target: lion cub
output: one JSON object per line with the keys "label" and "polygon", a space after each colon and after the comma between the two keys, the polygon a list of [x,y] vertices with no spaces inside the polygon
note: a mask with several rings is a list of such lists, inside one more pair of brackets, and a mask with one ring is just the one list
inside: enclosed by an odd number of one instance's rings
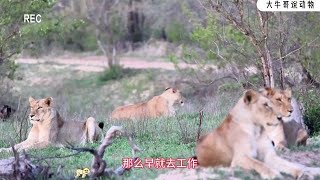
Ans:
{"label": "lion cub", "polygon": [[[94,118],[90,117],[85,121],[65,121],[55,109],[52,105],[53,101],[52,97],[43,99],[36,100],[29,96],[29,101],[31,110],[29,118],[33,126],[32,127],[26,140],[14,146],[18,151],[32,149],[38,149],[47,147],[48,145],[52,145],[61,147],[65,145],[72,144],[83,144],[87,142],[92,142],[98,139],[102,134],[103,123],[97,124]],[[0,150],[10,151],[12,148],[4,148]]]}
{"label": "lion cub", "polygon": [[174,88],[167,88],[161,95],[157,96],[155,96],[151,99],[149,101],[131,105],[121,106],[117,108],[113,111],[111,115],[111,119],[115,120],[118,119],[140,119],[153,118],[165,116],[172,116],[175,114],[175,110],[173,106],[176,103],[180,103],[180,106],[184,104],[183,98],[178,89]]}
{"label": "lion cub", "polygon": [[320,168],[316,168],[306,167],[296,163],[292,163],[281,158],[277,155],[273,146],[265,130],[265,126],[276,126],[280,124],[281,116],[280,117],[276,106],[267,98],[257,92],[248,89],[229,113],[220,126],[207,135],[201,137],[196,146],[196,153],[199,165],[204,167],[213,166],[229,166],[233,167],[238,166],[248,170],[255,170],[264,178],[270,178],[281,177],[280,172],[284,172],[298,178],[306,172],[312,175],[320,175]]}

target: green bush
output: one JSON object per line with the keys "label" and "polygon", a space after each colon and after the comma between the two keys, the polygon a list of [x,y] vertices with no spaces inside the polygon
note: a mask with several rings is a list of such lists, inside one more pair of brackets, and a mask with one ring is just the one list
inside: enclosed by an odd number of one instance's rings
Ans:
{"label": "green bush", "polygon": [[148,30],[151,32],[151,37],[152,37],[156,39],[160,39],[164,38],[165,32],[165,30],[160,28],[156,28]]}
{"label": "green bush", "polygon": [[118,80],[123,78],[128,77],[134,76],[140,72],[141,70],[132,69],[128,68],[123,68],[122,66],[118,65],[114,65],[110,68],[108,68],[103,71],[98,77],[98,81],[103,82],[109,81],[112,80]]}
{"label": "green bush", "polygon": [[188,35],[187,31],[184,26],[184,25],[178,22],[174,22],[170,24],[169,24],[167,28],[166,27],[166,32],[168,41],[173,42],[180,42],[184,40],[188,40]]}
{"label": "green bush", "polygon": [[7,60],[2,63],[0,63],[0,80],[4,79],[2,78],[6,78],[13,79],[14,78],[14,74],[18,66],[14,61],[10,60]]}
{"label": "green bush", "polygon": [[306,111],[304,115],[304,119],[305,123],[309,129],[310,131],[310,135],[312,136],[316,135],[320,135],[320,103],[315,103],[317,104],[309,105],[306,109]]}
{"label": "green bush", "polygon": [[81,19],[74,19],[57,17],[57,19],[49,20],[43,19],[44,22],[32,25],[24,26],[21,31],[23,36],[30,37],[35,37],[28,40],[26,44],[33,43],[33,47],[25,48],[25,52],[31,55],[35,56],[39,56],[48,52],[57,47],[60,50],[66,50],[70,51],[79,52],[93,51],[97,49],[96,36],[91,32],[95,29],[93,27],[89,26],[87,22]]}
{"label": "green bush", "polygon": [[303,98],[305,106],[304,121],[306,125],[309,129],[310,131],[310,135],[313,136],[320,135],[320,101],[318,98],[319,91],[313,89],[309,89],[307,93]]}
{"label": "green bush", "polygon": [[123,70],[122,66],[118,65],[115,65],[110,68],[108,68],[99,76],[99,80],[101,81],[105,81],[114,80],[120,79],[124,77],[124,68]]}
{"label": "green bush", "polygon": [[93,51],[97,49],[97,43],[96,38],[94,34],[90,33],[90,30],[87,30],[77,29],[73,32],[69,32],[63,35],[63,42],[60,42],[64,49],[74,51]]}

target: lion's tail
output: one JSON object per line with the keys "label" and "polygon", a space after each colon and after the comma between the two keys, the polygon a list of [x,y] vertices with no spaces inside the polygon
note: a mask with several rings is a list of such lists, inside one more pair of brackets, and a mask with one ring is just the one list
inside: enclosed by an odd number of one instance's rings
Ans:
{"label": "lion's tail", "polygon": [[104,126],[104,123],[103,122],[99,122],[98,125],[102,130]]}
{"label": "lion's tail", "polygon": [[[86,135],[89,141],[90,142],[94,142],[92,141],[96,140],[100,137],[100,133],[102,133],[102,129],[104,125],[104,123],[103,122],[97,123],[95,119],[93,117],[89,117],[86,121]],[[98,124],[98,128],[97,126]]]}
{"label": "lion's tail", "polygon": [[198,159],[196,155],[192,156],[190,159],[198,160],[197,161],[197,165],[199,166],[200,165]]}

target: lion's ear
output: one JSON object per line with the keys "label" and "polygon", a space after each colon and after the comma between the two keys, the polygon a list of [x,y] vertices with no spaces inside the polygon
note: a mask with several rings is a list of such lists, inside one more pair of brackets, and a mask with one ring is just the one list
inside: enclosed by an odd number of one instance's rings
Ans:
{"label": "lion's ear", "polygon": [[34,98],[30,96],[29,99],[29,103],[31,104],[36,100]]}
{"label": "lion's ear", "polygon": [[51,97],[47,97],[44,102],[47,106],[51,106],[53,101],[53,98]]}
{"label": "lion's ear", "polygon": [[276,93],[275,92],[272,88],[267,87],[265,88],[259,89],[259,93],[265,96],[272,96]]}
{"label": "lion's ear", "polygon": [[177,89],[176,88],[172,88],[172,92],[175,93],[177,92]]}
{"label": "lion's ear", "polygon": [[244,103],[248,105],[257,101],[258,97],[257,91],[256,93],[254,90],[247,90],[244,95]]}
{"label": "lion's ear", "polygon": [[166,90],[171,89],[171,87],[166,87],[165,91],[168,91]]}

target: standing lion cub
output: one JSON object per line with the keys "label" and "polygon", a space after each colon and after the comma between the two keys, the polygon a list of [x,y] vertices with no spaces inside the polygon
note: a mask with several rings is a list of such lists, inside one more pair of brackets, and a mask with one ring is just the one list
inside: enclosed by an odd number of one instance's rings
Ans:
{"label": "standing lion cub", "polygon": [[[52,107],[53,101],[52,97],[43,99],[36,100],[29,96],[29,100],[31,111],[29,117],[31,122],[33,125],[26,140],[20,143],[15,145],[14,148],[19,151],[23,150],[34,149],[38,149],[47,147],[48,145],[52,145],[61,147],[68,144],[83,144],[87,142],[92,142],[98,139],[102,134],[103,123],[97,124],[94,118],[90,117],[85,121],[65,121],[56,110]],[[3,150],[8,151],[12,148],[1,148],[0,152]]]}
{"label": "standing lion cub", "polygon": [[153,118],[165,116],[171,116],[175,114],[175,110],[173,106],[176,103],[180,103],[180,106],[184,104],[183,98],[178,89],[174,88],[167,88],[161,95],[157,96],[155,96],[151,99],[149,101],[131,105],[121,106],[117,108],[113,111],[111,115],[111,119],[140,119]]}

